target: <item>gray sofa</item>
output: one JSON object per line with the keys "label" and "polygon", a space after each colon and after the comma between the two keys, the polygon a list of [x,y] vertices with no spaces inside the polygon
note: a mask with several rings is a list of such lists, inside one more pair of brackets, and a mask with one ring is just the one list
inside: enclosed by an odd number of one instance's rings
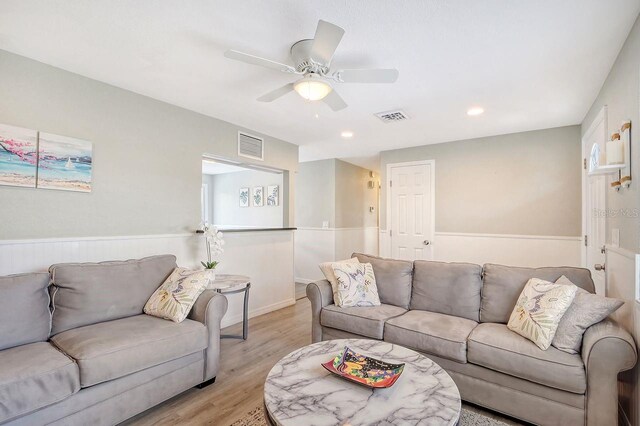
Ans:
{"label": "gray sofa", "polygon": [[34,273],[0,277],[0,424],[21,425],[114,425],[192,387],[213,382],[219,367],[220,322],[227,309],[226,297],[208,289],[198,298],[188,318],[180,324],[143,314],[145,302],[176,267],[176,257],[169,255],[127,261],[52,265],[48,273]]}
{"label": "gray sofa", "polygon": [[414,349],[426,354],[449,373],[459,388],[462,399],[529,422],[544,425],[616,425],[618,417],[617,373],[634,367],[637,357],[636,346],[630,334],[609,319],[590,327],[584,335],[581,353],[573,355],[553,348],[543,351],[530,341],[507,329],[506,323],[524,285],[532,277],[553,281],[564,275],[581,288],[594,293],[594,285],[589,271],[581,268],[559,267],[532,269],[487,264],[483,267],[473,264],[391,260],[360,254],[353,254],[362,262],[370,262],[374,270],[381,302],[381,306],[339,308],[334,305],[331,284],[325,280],[308,284],[306,291],[312,306],[312,338],[313,342],[343,338],[367,338],[383,340]]}

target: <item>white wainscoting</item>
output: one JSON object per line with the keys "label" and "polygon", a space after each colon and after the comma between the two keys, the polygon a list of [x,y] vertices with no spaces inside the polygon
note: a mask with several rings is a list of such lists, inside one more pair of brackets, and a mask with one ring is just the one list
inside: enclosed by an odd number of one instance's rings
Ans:
{"label": "white wainscoting", "polygon": [[349,258],[355,252],[364,253],[374,255],[378,255],[379,251],[378,244],[378,227],[367,227],[365,228],[337,228],[335,231],[335,259],[340,260]]}
{"label": "white wainscoting", "polygon": [[[199,262],[206,258],[204,243],[202,237],[191,234],[158,235],[109,237],[93,237],[28,240],[0,240],[0,275],[37,271],[46,271],[51,264],[69,262],[93,262],[130,259],[160,254],[173,254],[177,257],[179,265],[187,267],[199,267]],[[293,266],[293,231],[280,231],[230,232],[225,234],[225,252],[220,258],[219,273],[236,273],[250,276],[252,280],[249,308],[250,317],[260,315],[295,303],[295,296]],[[223,327],[242,320],[242,294],[229,295],[229,308],[223,320]]]}
{"label": "white wainscoting", "polygon": [[[580,256],[581,242],[581,237],[547,236],[500,234],[487,234],[436,232],[432,242],[433,260],[449,262],[466,262],[478,264],[493,263],[516,266],[534,267],[547,266],[580,266],[581,260]],[[380,252],[382,257],[389,257],[390,250],[390,239],[386,230],[380,230]]]}
{"label": "white wainscoting", "polygon": [[359,252],[378,255],[378,227],[348,228],[317,228],[303,227],[297,229],[295,236],[295,278],[297,282],[307,283],[324,278],[317,265],[323,262],[339,260],[349,258],[353,252]]}
{"label": "white wainscoting", "polygon": [[[640,272],[636,269],[638,254],[624,249],[607,245],[606,256],[606,296],[624,300],[626,304],[613,314],[614,318],[634,336],[636,342],[640,342],[640,305],[636,300],[637,285],[640,278]],[[630,425],[640,425],[640,392],[638,388],[640,384],[640,368],[637,364],[634,369],[621,374],[619,378],[619,394],[624,396],[620,399],[624,414]]]}
{"label": "white wainscoting", "polygon": [[318,267],[319,263],[335,260],[335,230],[329,228],[325,229],[321,228],[298,228],[295,232],[295,282],[307,283],[324,278]]}
{"label": "white wainscoting", "polygon": [[581,237],[545,236],[498,234],[471,234],[436,232],[433,250],[435,260],[451,262],[452,261],[476,263],[476,264],[493,263],[508,265],[530,267],[555,266],[580,266],[581,260],[580,255]]}

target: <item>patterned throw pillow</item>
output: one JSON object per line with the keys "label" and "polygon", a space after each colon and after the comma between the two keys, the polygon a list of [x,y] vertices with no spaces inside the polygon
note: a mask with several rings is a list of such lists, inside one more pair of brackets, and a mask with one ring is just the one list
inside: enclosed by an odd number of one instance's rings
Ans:
{"label": "patterned throw pillow", "polygon": [[337,298],[333,300],[337,307],[366,306],[378,306],[380,303],[373,267],[370,263],[339,263],[332,266],[338,284],[337,289]]}
{"label": "patterned throw pillow", "polygon": [[149,315],[167,319],[178,323],[183,321],[187,316],[196,300],[206,288],[209,282],[208,276],[206,271],[196,271],[178,267],[172,273],[158,289],[153,294],[144,306],[144,312]]}
{"label": "patterned throw pillow", "polygon": [[353,257],[353,258],[340,261],[332,262],[325,262],[320,264],[319,267],[326,279],[330,282],[332,289],[334,300],[334,304],[337,300],[337,293],[338,283],[335,274],[333,270],[333,265],[336,265],[344,263],[360,263],[357,257]]}
{"label": "patterned throw pillow", "polygon": [[532,277],[527,283],[521,293],[507,325],[509,329],[530,340],[543,350],[549,349],[561,319],[564,314],[570,306],[575,296],[577,289],[576,285],[571,286],[553,283]]}
{"label": "patterned throw pillow", "polygon": [[[617,299],[605,297],[590,293],[580,288],[578,288],[573,302],[562,318],[560,322],[552,342],[553,346],[562,351],[573,354],[579,353],[581,350],[583,334],[590,326],[603,320],[622,306],[624,302]],[[556,282],[557,284],[570,285],[574,285],[567,277],[563,275]]]}

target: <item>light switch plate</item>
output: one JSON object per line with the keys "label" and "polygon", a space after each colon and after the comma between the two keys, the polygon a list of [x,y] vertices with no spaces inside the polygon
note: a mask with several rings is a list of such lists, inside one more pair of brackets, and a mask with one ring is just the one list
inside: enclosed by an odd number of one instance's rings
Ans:
{"label": "light switch plate", "polygon": [[329,221],[323,221],[322,224],[322,228],[324,229],[328,229],[329,227]]}
{"label": "light switch plate", "polygon": [[611,242],[614,247],[619,247],[620,239],[620,232],[619,228],[612,228]]}

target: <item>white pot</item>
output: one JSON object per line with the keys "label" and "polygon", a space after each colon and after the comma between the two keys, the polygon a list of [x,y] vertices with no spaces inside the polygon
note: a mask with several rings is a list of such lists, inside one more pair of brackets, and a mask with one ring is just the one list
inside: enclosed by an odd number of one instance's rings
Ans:
{"label": "white pot", "polygon": [[215,269],[205,269],[207,277],[208,278],[210,283],[212,283],[214,282],[216,277],[216,273]]}

